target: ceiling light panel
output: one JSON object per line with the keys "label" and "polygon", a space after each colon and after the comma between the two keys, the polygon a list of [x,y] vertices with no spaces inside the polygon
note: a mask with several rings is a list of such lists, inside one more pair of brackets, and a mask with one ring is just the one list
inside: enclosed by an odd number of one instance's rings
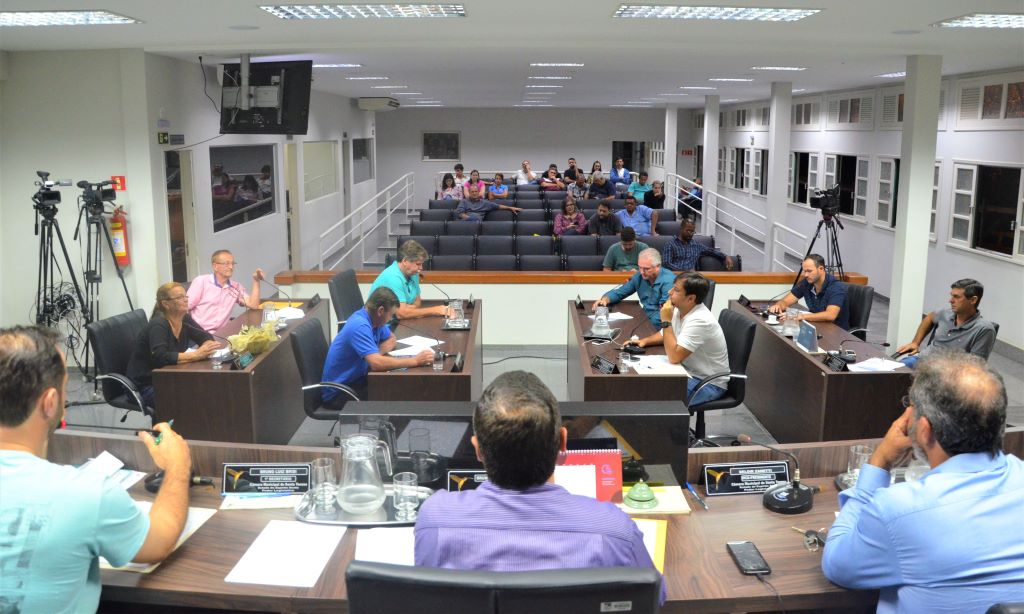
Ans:
{"label": "ceiling light panel", "polygon": [[981,28],[1004,29],[1020,29],[1024,28],[1024,14],[997,14],[975,13],[934,24],[940,27],[955,28]]}
{"label": "ceiling light panel", "polygon": [[379,85],[375,86],[371,86],[371,89],[407,89],[409,86],[401,85]]}
{"label": "ceiling light panel", "polygon": [[531,63],[530,66],[533,67],[584,67],[584,63]]}
{"label": "ceiling light panel", "polygon": [[344,79],[349,80],[388,80],[390,77],[382,76],[354,76],[352,77],[347,77]]}
{"label": "ceiling light panel", "polygon": [[297,4],[295,5],[266,5],[259,7],[277,18],[288,20],[366,19],[421,18],[461,18],[466,16],[464,4]]}
{"label": "ceiling light panel", "polygon": [[894,72],[875,75],[875,78],[895,79],[899,78],[903,78],[907,75],[905,71],[901,71],[899,72]]}
{"label": "ceiling light panel", "polygon": [[102,10],[93,11],[10,11],[0,12],[0,27],[51,26],[111,25],[121,25],[142,23],[136,19]]}
{"label": "ceiling light panel", "polygon": [[612,16],[618,18],[649,19],[673,19],[787,22],[797,21],[818,13],[819,9],[760,8],[756,7],[698,6],[647,5],[629,4],[622,4]]}
{"label": "ceiling light panel", "polygon": [[420,92],[395,92],[396,95],[418,96],[420,96],[424,95]]}
{"label": "ceiling light panel", "polygon": [[570,76],[530,76],[529,79],[536,80],[570,80],[573,78]]}
{"label": "ceiling light panel", "polygon": [[682,86],[678,89],[689,90],[716,90],[717,88],[709,86]]}
{"label": "ceiling light panel", "polygon": [[560,85],[527,85],[524,87],[529,88],[561,88],[565,86]]}
{"label": "ceiling light panel", "polygon": [[314,64],[313,67],[316,68],[361,68],[363,64],[355,64],[339,63],[337,64],[325,63],[323,64]]}
{"label": "ceiling light panel", "polygon": [[710,78],[709,81],[714,82],[751,82],[755,80],[748,78]]}
{"label": "ceiling light panel", "polygon": [[751,70],[768,71],[802,71],[806,69],[805,67],[783,66],[756,66],[751,68]]}

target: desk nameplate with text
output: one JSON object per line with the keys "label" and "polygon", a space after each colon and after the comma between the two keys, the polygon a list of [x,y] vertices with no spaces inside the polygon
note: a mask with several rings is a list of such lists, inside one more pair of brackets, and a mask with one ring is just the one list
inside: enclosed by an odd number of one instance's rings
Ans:
{"label": "desk nameplate with text", "polygon": [[703,466],[703,474],[705,482],[705,491],[708,496],[747,494],[760,494],[780,481],[786,482],[790,480],[788,463],[781,461],[766,461],[764,462],[750,462],[707,464]]}
{"label": "desk nameplate with text", "polygon": [[223,463],[222,495],[278,495],[299,494],[307,492],[310,486],[310,463]]}

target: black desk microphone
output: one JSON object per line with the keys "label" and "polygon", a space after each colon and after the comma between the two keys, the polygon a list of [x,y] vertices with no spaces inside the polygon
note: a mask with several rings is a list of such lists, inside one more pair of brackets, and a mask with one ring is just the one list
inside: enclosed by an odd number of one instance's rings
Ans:
{"label": "black desk microphone", "polygon": [[763,495],[763,505],[771,511],[783,514],[797,514],[809,511],[813,506],[813,496],[814,490],[800,483],[800,475],[799,462],[796,456],[789,452],[764,443],[753,441],[749,435],[739,434],[736,439],[742,443],[751,444],[761,446],[790,458],[794,464],[793,478],[791,482],[779,483],[769,488]]}

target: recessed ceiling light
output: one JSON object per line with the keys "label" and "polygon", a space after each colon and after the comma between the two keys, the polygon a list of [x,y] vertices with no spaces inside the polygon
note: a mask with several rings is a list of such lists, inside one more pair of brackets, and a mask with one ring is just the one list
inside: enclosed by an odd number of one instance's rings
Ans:
{"label": "recessed ceiling light", "polygon": [[371,89],[406,89],[409,87],[405,85],[380,85],[376,86],[371,86]]}
{"label": "recessed ceiling light", "polygon": [[438,107],[442,107],[445,105],[441,104],[427,104],[423,105],[420,105],[413,108],[421,108]]}
{"label": "recessed ceiling light", "polygon": [[313,67],[316,68],[358,68],[362,67],[362,64],[338,63],[326,63],[322,64],[314,64]]}
{"label": "recessed ceiling light", "polygon": [[635,109],[640,108],[653,108],[653,106],[649,104],[642,106],[630,104],[612,104],[608,107],[619,108],[631,108]]}
{"label": "recessed ceiling light", "polygon": [[658,96],[687,96],[690,94],[684,93],[658,93]]}
{"label": "recessed ceiling light", "polygon": [[659,101],[663,101],[663,99],[659,98],[653,98],[647,97],[649,98],[642,98],[643,101],[654,102]]}
{"label": "recessed ceiling light", "polygon": [[438,100],[419,100],[415,102],[417,103],[415,104],[438,104],[442,102]]}
{"label": "recessed ceiling light", "polygon": [[531,63],[530,66],[533,67],[584,67],[584,63]]}
{"label": "recessed ceiling light", "polygon": [[721,102],[725,103],[736,102],[740,100],[737,98],[732,98],[728,99],[723,99]]}
{"label": "recessed ceiling light", "polygon": [[806,69],[805,67],[783,66],[756,66],[751,68],[751,70],[772,71],[802,71]]}
{"label": "recessed ceiling light", "polygon": [[650,101],[642,100],[638,101],[627,101],[626,105],[627,104],[632,105],[647,105],[652,104]]}
{"label": "recessed ceiling light", "polygon": [[939,27],[956,28],[985,28],[1008,29],[1020,29],[1024,28],[1024,14],[1004,14],[974,13],[933,24]]}
{"label": "recessed ceiling light", "polygon": [[390,77],[376,76],[358,76],[354,77],[346,77],[345,80],[388,80]]}
{"label": "recessed ceiling light", "polygon": [[790,90],[794,93],[803,92],[807,90],[804,88],[799,88],[801,89],[796,89]]}
{"label": "recessed ceiling light", "polygon": [[396,95],[421,96],[422,96],[422,92],[395,92]]}
{"label": "recessed ceiling light", "polygon": [[697,6],[646,5],[630,4],[622,4],[612,16],[618,18],[662,19],[721,20],[787,22],[797,21],[820,12],[818,9],[759,8],[755,7]]}
{"label": "recessed ceiling light", "polygon": [[136,19],[102,10],[87,10],[83,11],[10,11],[0,12],[0,27],[45,26],[107,25],[121,25],[143,23]]}
{"label": "recessed ceiling light", "polygon": [[528,78],[532,80],[570,80],[573,78],[570,76],[529,76]]}
{"label": "recessed ceiling light", "polygon": [[289,20],[361,19],[422,18],[460,18],[466,16],[464,4],[297,4],[295,5],[267,5],[259,7],[277,18]]}
{"label": "recessed ceiling light", "polygon": [[689,90],[715,90],[718,88],[707,86],[682,86],[678,89]]}
{"label": "recessed ceiling light", "polygon": [[543,107],[552,107],[555,105],[549,104],[513,104],[514,107],[536,108]]}
{"label": "recessed ceiling light", "polygon": [[709,81],[716,82],[751,82],[755,80],[748,78],[710,78]]}
{"label": "recessed ceiling light", "polygon": [[562,88],[565,86],[559,85],[527,85],[524,87],[529,88]]}
{"label": "recessed ceiling light", "polygon": [[906,71],[898,71],[900,72],[895,72],[880,74],[873,76],[876,78],[880,78],[893,79],[902,78],[906,77]]}

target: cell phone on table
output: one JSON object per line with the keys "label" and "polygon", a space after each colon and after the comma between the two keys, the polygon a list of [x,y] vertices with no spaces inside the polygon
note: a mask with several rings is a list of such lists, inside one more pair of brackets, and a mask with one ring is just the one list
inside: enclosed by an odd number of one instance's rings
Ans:
{"label": "cell phone on table", "polygon": [[726,543],[727,548],[737,566],[744,575],[766,575],[771,573],[771,569],[753,542],[749,541],[731,541]]}
{"label": "cell phone on table", "polygon": [[594,339],[591,341],[592,345],[597,346],[603,345],[608,343],[611,341],[608,339]]}

